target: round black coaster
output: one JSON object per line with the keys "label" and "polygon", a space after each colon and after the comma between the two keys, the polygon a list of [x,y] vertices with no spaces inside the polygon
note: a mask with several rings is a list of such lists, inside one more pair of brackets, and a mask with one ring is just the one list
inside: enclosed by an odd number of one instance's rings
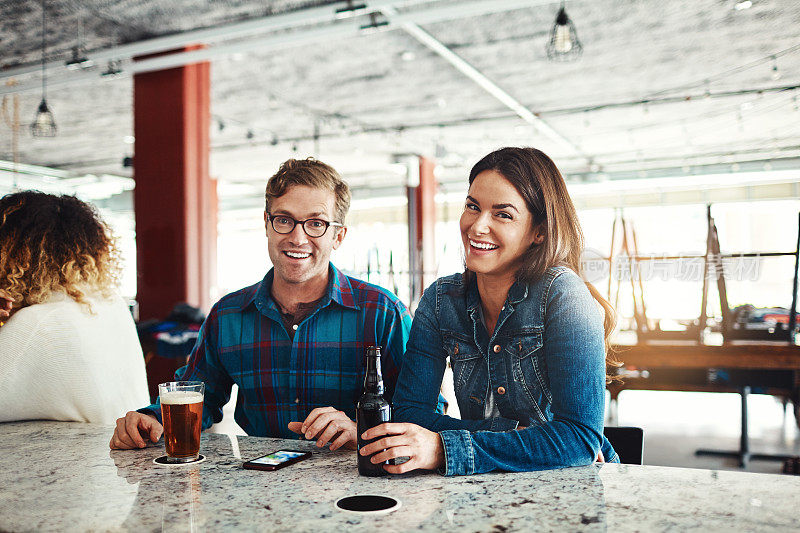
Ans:
{"label": "round black coaster", "polygon": [[335,502],[335,507],[342,511],[357,513],[376,514],[386,514],[399,509],[402,505],[401,501],[392,497],[381,495],[356,495],[341,498]]}
{"label": "round black coaster", "polygon": [[181,466],[197,464],[205,461],[206,457],[200,453],[198,459],[192,461],[184,462],[168,462],[169,460],[168,456],[164,455],[153,460],[155,464],[167,466]]}

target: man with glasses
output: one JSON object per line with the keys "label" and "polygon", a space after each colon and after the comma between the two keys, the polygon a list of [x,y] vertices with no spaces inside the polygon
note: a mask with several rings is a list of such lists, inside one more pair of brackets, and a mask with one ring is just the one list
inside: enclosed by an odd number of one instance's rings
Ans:
{"label": "man with glasses", "polygon": [[[287,160],[267,182],[265,220],[269,254],[273,267],[261,282],[223,297],[209,312],[187,365],[176,372],[175,380],[205,382],[203,429],[222,419],[222,406],[229,401],[232,384],[240,387],[234,418],[249,435],[280,437],[302,436],[316,440],[319,448],[329,443],[332,450],[345,446],[356,447],[355,405],[363,387],[365,347],[372,345],[381,347],[384,380],[387,386],[387,400],[392,397],[411,323],[407,309],[397,297],[386,290],[342,274],[329,260],[331,253],[340,246],[347,232],[344,222],[350,203],[350,189],[333,168],[310,157],[305,160]],[[155,443],[162,434],[160,407],[157,403],[119,418],[109,446],[113,449],[144,448],[147,436]]]}

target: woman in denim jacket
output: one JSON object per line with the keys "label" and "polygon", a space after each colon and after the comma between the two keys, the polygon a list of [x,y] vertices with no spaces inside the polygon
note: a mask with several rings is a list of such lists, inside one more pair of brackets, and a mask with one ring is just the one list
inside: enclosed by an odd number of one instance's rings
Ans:
{"label": "woman in denim jacket", "polygon": [[[560,172],[549,157],[534,148],[503,148],[484,157],[473,167],[469,179],[470,186],[460,223],[466,266],[465,273],[440,278],[425,291],[416,312],[394,398],[394,421],[364,432],[363,439],[378,439],[359,450],[377,463],[400,457],[411,457],[406,463],[383,467],[392,474],[417,469],[437,469],[447,475],[472,474],[495,470],[520,471],[549,469],[590,464],[596,459],[617,462],[617,455],[603,434],[607,340],[614,323],[614,311],[595,288],[579,278],[583,239],[577,215]],[[462,420],[436,413],[438,395],[448,357],[453,370],[455,392]]]}

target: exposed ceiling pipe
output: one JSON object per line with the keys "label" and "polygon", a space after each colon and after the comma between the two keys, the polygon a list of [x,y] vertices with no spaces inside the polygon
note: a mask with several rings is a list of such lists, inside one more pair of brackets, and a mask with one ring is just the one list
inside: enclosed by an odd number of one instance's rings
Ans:
{"label": "exposed ceiling pipe", "polygon": [[386,7],[381,10],[389,21],[397,23],[410,35],[443,58],[458,70],[503,104],[509,108],[543,135],[570,151],[588,160],[590,159],[578,146],[556,131],[548,124],[538,117],[525,106],[481,72],[474,67],[434,37],[420,27],[417,23],[410,20],[402,20],[394,8]]}

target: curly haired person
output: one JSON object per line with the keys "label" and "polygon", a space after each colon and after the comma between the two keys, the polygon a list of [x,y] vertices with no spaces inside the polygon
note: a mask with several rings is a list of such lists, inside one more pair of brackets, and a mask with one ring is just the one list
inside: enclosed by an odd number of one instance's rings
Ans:
{"label": "curly haired person", "polygon": [[0,422],[37,419],[106,423],[113,423],[118,412],[137,407],[148,399],[144,361],[133,320],[125,303],[117,292],[120,267],[118,254],[110,230],[93,207],[72,196],[58,196],[35,191],[24,191],[0,197]]}

